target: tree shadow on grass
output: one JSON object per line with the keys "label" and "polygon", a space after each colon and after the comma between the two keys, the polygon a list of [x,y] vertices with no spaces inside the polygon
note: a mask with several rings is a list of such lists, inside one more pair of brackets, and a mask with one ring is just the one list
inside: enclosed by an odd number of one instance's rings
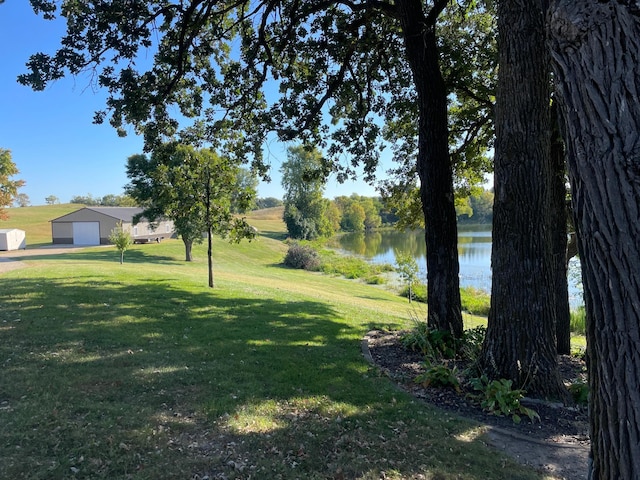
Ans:
{"label": "tree shadow on grass", "polygon": [[[120,252],[114,247],[110,248],[94,249],[86,251],[71,251],[68,253],[56,253],[55,255],[47,254],[40,255],[34,254],[23,258],[26,260],[49,261],[70,261],[79,263],[92,261],[101,262],[113,262],[118,263],[120,260]],[[184,263],[184,261],[167,255],[161,255],[139,248],[125,251],[124,258],[124,263],[152,263],[175,264]]]}
{"label": "tree shadow on grass", "polygon": [[[171,278],[136,279],[126,283],[98,277],[0,280],[0,350],[3,366],[0,393],[4,413],[11,413],[0,434],[0,455],[7,460],[0,467],[1,478],[65,478],[71,473],[87,478],[222,478],[381,478],[384,472],[397,471],[401,478],[418,478],[424,474],[437,478],[539,478],[517,467],[500,472],[478,438],[462,438],[472,425],[416,403],[369,367],[360,355],[359,340],[363,327],[351,325],[334,307],[311,299],[291,301],[250,297],[235,291],[189,288]],[[470,476],[469,465],[484,473]]]}
{"label": "tree shadow on grass", "polygon": [[287,239],[288,238],[288,234],[286,232],[278,231],[261,230],[259,233],[260,236],[262,236],[275,240],[279,241],[283,241]]}

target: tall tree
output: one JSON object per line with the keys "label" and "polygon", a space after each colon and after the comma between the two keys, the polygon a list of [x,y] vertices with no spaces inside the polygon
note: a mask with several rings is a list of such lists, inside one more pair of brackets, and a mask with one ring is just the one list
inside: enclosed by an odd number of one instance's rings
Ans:
{"label": "tall tree", "polygon": [[470,202],[473,213],[472,218],[472,223],[492,223],[493,211],[494,193],[484,189],[482,190],[474,191],[470,198]]}
{"label": "tall tree", "polygon": [[240,206],[248,205],[253,198],[252,190],[238,191],[236,184],[238,165],[222,158],[209,149],[197,150],[189,146],[169,143],[155,149],[150,158],[145,155],[136,155],[129,157],[127,164],[127,174],[131,181],[125,188],[126,193],[140,202],[144,209],[141,215],[153,222],[162,216],[172,219],[177,233],[181,236],[184,244],[186,261],[192,261],[192,244],[202,242],[203,233],[207,232],[208,248],[209,286],[214,287],[212,256],[212,236],[217,235],[235,241],[255,237],[255,230],[242,219],[234,217],[231,212],[231,201],[234,196]]}
{"label": "tall tree", "polygon": [[301,146],[288,148],[287,160],[281,166],[282,178],[282,186],[284,190],[284,211],[283,216],[289,236],[296,239],[312,239],[322,236],[327,236],[333,233],[328,231],[324,227],[327,204],[323,198],[323,193],[326,183],[322,175],[317,175],[318,170],[322,169],[322,155],[316,148],[311,149]]}
{"label": "tall tree", "polygon": [[379,200],[371,197],[364,197],[355,193],[350,196],[340,196],[335,198],[333,203],[341,213],[340,224],[340,228],[345,231],[362,232],[380,227],[382,223],[382,219],[380,213],[382,206]]}
{"label": "tall tree", "polygon": [[22,180],[10,180],[11,177],[20,173],[15,164],[12,160],[11,151],[6,149],[0,148],[0,220],[4,220],[8,218],[8,214],[4,208],[10,206],[18,194],[18,189],[26,183]]}
{"label": "tall tree", "polygon": [[550,146],[550,88],[548,52],[544,41],[546,0],[503,0],[498,2],[498,46],[500,66],[496,102],[496,138],[494,172],[495,192],[493,212],[492,277],[492,299],[481,362],[489,377],[510,379],[517,385],[532,392],[556,398],[567,398],[557,369],[554,302],[555,296],[552,280],[551,243],[549,224]]}
{"label": "tall tree", "polygon": [[426,224],[425,235],[427,254],[427,295],[429,300],[428,323],[432,328],[450,332],[456,337],[461,337],[463,332],[459,286],[459,265],[457,251],[457,228],[453,186],[453,168],[449,152],[449,135],[447,111],[447,89],[441,73],[436,31],[436,20],[446,5],[446,1],[436,2],[432,9],[425,13],[422,0],[398,0],[395,5],[403,34],[406,56],[412,72],[419,107],[418,118],[418,149],[417,172],[420,179],[420,196]]}
{"label": "tall tree", "polygon": [[[96,114],[96,121],[108,120],[124,135],[124,124],[132,124],[145,135],[148,148],[168,137],[179,136],[187,143],[208,142],[241,159],[253,155],[253,165],[261,175],[267,169],[260,155],[267,132],[276,130],[281,140],[297,140],[322,147],[328,158],[326,172],[335,170],[339,179],[354,175],[354,165],[363,165],[366,180],[373,181],[381,149],[385,147],[380,119],[400,125],[419,119],[417,135],[405,138],[411,147],[403,151],[417,151],[414,172],[420,179],[424,213],[428,218],[426,234],[429,301],[428,321],[432,327],[462,335],[459,291],[452,161],[448,149],[447,101],[449,92],[441,74],[437,27],[448,0],[349,1],[307,2],[277,0],[268,2],[147,0],[133,3],[88,1],[63,3],[62,13],[68,21],[62,49],[55,55],[35,54],[29,62],[30,72],[19,79],[37,90],[69,72],[75,74],[87,69],[98,69],[97,83],[110,91],[106,110]],[[35,9],[50,19],[58,12],[55,0],[30,0]],[[156,53],[149,71],[136,70],[137,58],[153,47]],[[277,83],[280,95],[270,103],[262,88],[269,79]],[[478,5],[485,2],[468,1],[463,6]],[[171,115],[179,111],[181,123]]]}
{"label": "tall tree", "polygon": [[365,229],[366,212],[361,203],[350,201],[343,205],[341,224],[341,229],[345,231],[356,232],[363,232]]}
{"label": "tall tree", "polygon": [[194,243],[201,243],[206,229],[204,222],[202,204],[200,200],[201,194],[197,196],[191,194],[194,189],[202,191],[202,183],[195,186],[188,179],[188,167],[183,157],[191,153],[190,149],[178,148],[175,153],[172,148],[158,148],[149,156],[142,154],[131,155],[127,160],[127,175],[131,182],[125,186],[125,192],[136,200],[144,209],[143,216],[153,223],[164,216],[173,220],[176,232],[183,241],[185,248],[185,261],[189,262],[193,260],[192,247]]}
{"label": "tall tree", "polygon": [[553,0],[550,7],[549,33],[555,83],[567,141],[569,173],[575,224],[581,261],[587,320],[587,350],[589,373],[591,427],[591,457],[589,478],[593,480],[617,479],[628,480],[640,478],[640,457],[638,453],[640,434],[640,242],[640,135],[640,4],[632,0],[614,2]]}

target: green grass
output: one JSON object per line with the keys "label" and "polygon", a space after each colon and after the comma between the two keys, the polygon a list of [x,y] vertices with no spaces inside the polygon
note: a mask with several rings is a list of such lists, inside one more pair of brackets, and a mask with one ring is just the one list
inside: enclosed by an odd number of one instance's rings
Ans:
{"label": "green grass", "polygon": [[323,248],[318,249],[321,258],[320,271],[329,275],[338,275],[343,276],[348,279],[360,279],[370,284],[380,284],[384,283],[384,276],[393,271],[392,265],[373,264],[359,257],[341,255],[332,250],[328,250]]}
{"label": "green grass", "polygon": [[371,328],[404,328],[411,322],[406,299],[364,283],[281,267],[286,245],[272,238],[282,231],[274,219],[263,219],[274,228],[256,242],[231,245],[218,240],[214,244],[215,289],[207,288],[205,246],[195,247],[195,262],[185,264],[181,241],[135,246],[125,253],[125,265],[118,264],[118,252],[112,247],[90,248],[65,255],[25,257],[26,268],[0,275],[0,459],[0,478],[24,479],[107,478],[111,479],[208,478],[346,478],[531,479],[543,477],[513,463],[485,446],[482,430],[471,423],[431,408],[397,389],[365,361],[360,352],[361,336]]}
{"label": "green grass", "polygon": [[586,329],[586,312],[584,306],[581,306],[576,309],[571,311],[570,318],[570,329],[573,334],[581,335],[584,336]]}
{"label": "green grass", "polygon": [[[460,290],[462,311],[472,315],[486,317],[488,316],[490,307],[490,294],[478,289],[471,287],[462,287]],[[412,287],[411,292],[413,300],[427,304],[427,285],[423,283],[416,283]],[[409,295],[409,286],[403,285],[399,294],[407,299]]]}
{"label": "green grass", "polygon": [[490,307],[490,294],[478,289],[471,287],[460,288],[462,310],[474,315],[488,316]]}
{"label": "green grass", "polygon": [[286,230],[283,226],[283,219],[284,207],[280,206],[250,212],[247,214],[251,220],[250,223],[260,230],[261,235],[280,240],[284,240],[287,236]]}

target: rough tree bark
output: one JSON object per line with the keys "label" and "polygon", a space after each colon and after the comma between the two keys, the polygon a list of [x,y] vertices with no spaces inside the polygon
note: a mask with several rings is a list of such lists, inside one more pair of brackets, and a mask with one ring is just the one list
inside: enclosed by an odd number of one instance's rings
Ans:
{"label": "rough tree bark", "polygon": [[211,192],[212,184],[211,173],[208,165],[205,169],[205,201],[207,233],[207,238],[208,278],[208,285],[210,288],[214,288],[214,276],[213,272],[212,247],[213,232],[212,217],[212,209]]}
{"label": "rough tree bark", "polygon": [[184,236],[182,237],[185,248],[185,261],[189,262],[193,261],[192,250],[193,242],[194,241],[190,239],[186,239]]}
{"label": "rough tree bark", "polygon": [[550,223],[548,214],[550,170],[550,87],[548,53],[544,42],[545,0],[504,0],[498,3],[498,26],[499,72],[496,105],[496,139],[494,165],[495,190],[493,224],[492,268],[492,299],[487,331],[481,359],[482,366],[490,377],[511,379],[515,386],[525,388],[530,394],[563,399],[568,395],[558,374],[556,351],[554,293],[552,278]]}
{"label": "rough tree bark", "polygon": [[568,264],[567,260],[568,242],[568,230],[567,226],[568,214],[566,203],[567,190],[566,185],[566,159],[563,139],[560,131],[557,108],[557,103],[553,102],[552,107],[551,167],[550,188],[550,206],[549,211],[551,227],[552,257],[552,280],[554,285],[555,299],[555,309],[557,354],[570,354],[571,346],[570,312],[568,288]]}
{"label": "rough tree bark", "polygon": [[448,331],[458,338],[462,337],[463,331],[459,285],[459,265],[457,247],[457,222],[454,199],[452,166],[449,153],[447,111],[447,90],[440,70],[435,23],[439,12],[447,3],[442,1],[436,2],[429,15],[425,17],[422,0],[397,0],[396,6],[405,42],[407,59],[411,67],[418,96],[419,110],[419,147],[417,168],[421,183],[421,197],[426,226],[425,233],[426,243],[428,314],[428,324],[431,328]]}
{"label": "rough tree bark", "polygon": [[565,125],[575,225],[578,232],[578,245],[581,258],[586,310],[591,424],[591,461],[589,479],[640,479],[640,292],[640,6],[637,1],[558,0],[552,2],[549,17],[549,34],[556,88]]}

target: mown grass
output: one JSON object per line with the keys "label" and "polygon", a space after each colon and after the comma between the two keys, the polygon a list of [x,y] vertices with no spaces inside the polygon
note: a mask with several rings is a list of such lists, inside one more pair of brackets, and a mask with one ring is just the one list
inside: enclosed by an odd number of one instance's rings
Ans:
{"label": "mown grass", "polygon": [[205,246],[195,248],[195,262],[185,263],[181,241],[133,246],[120,266],[115,248],[89,248],[79,252],[25,258],[26,267],[0,275],[0,459],[0,478],[20,479],[107,478],[147,479],[200,478],[329,478],[526,479],[543,478],[537,473],[519,466],[486,447],[481,428],[426,405],[395,388],[392,383],[364,360],[359,349],[363,333],[374,328],[406,328],[410,323],[407,301],[388,291],[358,282],[280,266],[287,246],[272,238],[276,229],[254,242],[231,245],[218,240],[214,244],[215,289],[207,288]]}

